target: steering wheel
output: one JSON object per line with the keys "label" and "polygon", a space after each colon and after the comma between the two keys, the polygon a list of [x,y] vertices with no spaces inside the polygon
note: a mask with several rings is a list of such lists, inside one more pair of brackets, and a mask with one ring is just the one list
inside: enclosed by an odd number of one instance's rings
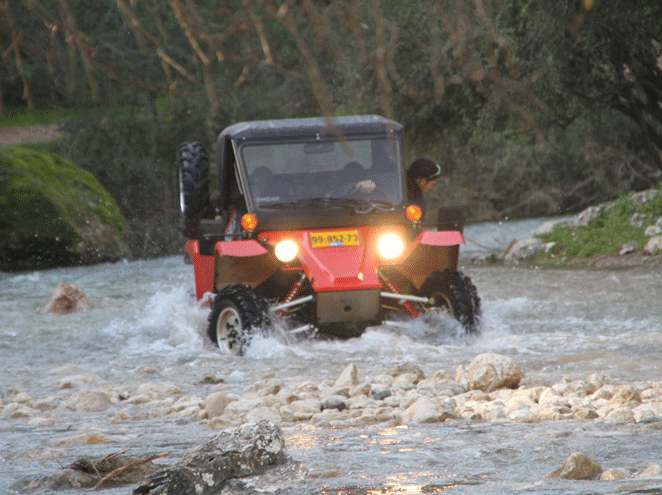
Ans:
{"label": "steering wheel", "polygon": [[371,191],[362,191],[356,188],[350,191],[345,197],[351,199],[384,201],[388,202],[389,198],[389,194],[382,189],[376,187]]}

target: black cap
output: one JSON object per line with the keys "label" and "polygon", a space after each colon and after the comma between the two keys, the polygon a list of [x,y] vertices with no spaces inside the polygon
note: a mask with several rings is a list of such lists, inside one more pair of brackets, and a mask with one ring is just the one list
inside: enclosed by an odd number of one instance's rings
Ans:
{"label": "black cap", "polygon": [[435,180],[441,175],[441,167],[436,162],[429,158],[425,157],[422,157],[415,160],[412,163],[407,172],[407,175],[413,179],[422,178],[429,180]]}

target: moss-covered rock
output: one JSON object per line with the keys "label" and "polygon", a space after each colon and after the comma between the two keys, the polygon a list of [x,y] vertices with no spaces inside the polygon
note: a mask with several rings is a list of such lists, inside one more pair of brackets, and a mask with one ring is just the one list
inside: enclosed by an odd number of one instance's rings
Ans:
{"label": "moss-covered rock", "polygon": [[56,154],[19,147],[0,149],[0,270],[16,270],[92,263],[115,260],[128,256],[125,223],[114,200],[90,173]]}

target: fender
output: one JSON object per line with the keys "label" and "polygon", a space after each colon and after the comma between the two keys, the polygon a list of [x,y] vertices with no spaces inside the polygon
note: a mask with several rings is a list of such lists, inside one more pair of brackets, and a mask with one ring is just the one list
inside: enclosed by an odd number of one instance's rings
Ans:
{"label": "fender", "polygon": [[429,246],[450,246],[462,244],[466,244],[462,233],[455,230],[450,230],[448,231],[423,231],[414,242],[413,245],[418,243]]}
{"label": "fender", "polygon": [[232,241],[220,241],[215,244],[215,253],[219,256],[242,257],[251,257],[263,255],[269,252],[260,244],[260,243],[253,239]]}
{"label": "fender", "polygon": [[257,287],[274,273],[278,267],[278,262],[273,254],[257,241],[253,239],[234,241],[219,241],[214,245],[213,280],[213,287],[217,292],[228,285],[238,283],[246,284],[253,288]]}
{"label": "fender", "polygon": [[213,292],[213,279],[214,257],[201,255],[199,247],[199,241],[195,240],[187,240],[185,247],[185,257],[191,257],[194,266],[196,289],[196,299],[201,300],[206,292]]}
{"label": "fender", "polygon": [[453,230],[443,231],[427,231],[423,230],[412,243],[399,264],[394,267],[403,275],[419,290],[426,278],[433,272],[445,269],[457,270],[459,255],[459,245],[465,243],[464,237],[460,231]]}

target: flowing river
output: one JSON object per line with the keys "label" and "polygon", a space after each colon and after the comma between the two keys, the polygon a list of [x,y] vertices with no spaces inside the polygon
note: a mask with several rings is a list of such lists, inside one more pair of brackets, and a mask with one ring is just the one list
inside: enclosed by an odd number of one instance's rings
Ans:
{"label": "flowing river", "polygon": [[[662,382],[662,272],[635,268],[616,270],[549,269],[497,266],[464,266],[483,300],[483,327],[479,337],[459,337],[454,322],[445,320],[429,323],[413,322],[399,329],[371,328],[360,338],[347,341],[291,339],[276,336],[257,340],[244,357],[223,356],[205,337],[207,310],[192,302],[193,269],[176,256],[160,259],[0,275],[0,410],[19,392],[44,401],[43,422],[32,422],[33,417],[0,416],[0,493],[16,493],[11,487],[20,480],[52,474],[82,456],[99,457],[129,449],[132,455],[146,455],[167,451],[170,455],[156,462],[173,465],[184,452],[218,433],[205,428],[205,421],[148,416],[122,421],[114,419],[120,403],[100,412],[81,412],[53,407],[59,398],[82,387],[123,386],[129,393],[146,381],[176,382],[182,393],[205,397],[217,389],[239,394],[257,380],[271,375],[287,383],[332,381],[352,362],[361,376],[375,375],[404,362],[414,362],[429,376],[439,369],[453,374],[457,365],[468,365],[477,354],[491,352],[509,356],[521,366],[529,383],[554,384],[564,379],[583,380],[590,374],[607,375],[612,383]],[[651,464],[662,463],[662,421],[622,424],[593,420],[553,420],[524,424],[505,419],[497,421],[450,420],[442,423],[410,425],[379,424],[326,428],[303,422],[286,422],[282,425],[288,454],[308,468],[310,493],[393,494],[416,493],[662,493],[662,478],[609,481],[573,481],[544,478],[578,450],[596,459],[605,469],[620,467],[634,473]],[[42,315],[38,311],[59,281],[75,284],[87,294],[89,310],[69,315]],[[466,227],[465,234],[481,245],[505,244],[537,224],[486,224]],[[59,441],[82,431],[103,433],[104,442],[65,446]],[[131,493],[132,486],[103,491],[110,494]],[[221,384],[209,384],[206,376],[224,380]]]}

